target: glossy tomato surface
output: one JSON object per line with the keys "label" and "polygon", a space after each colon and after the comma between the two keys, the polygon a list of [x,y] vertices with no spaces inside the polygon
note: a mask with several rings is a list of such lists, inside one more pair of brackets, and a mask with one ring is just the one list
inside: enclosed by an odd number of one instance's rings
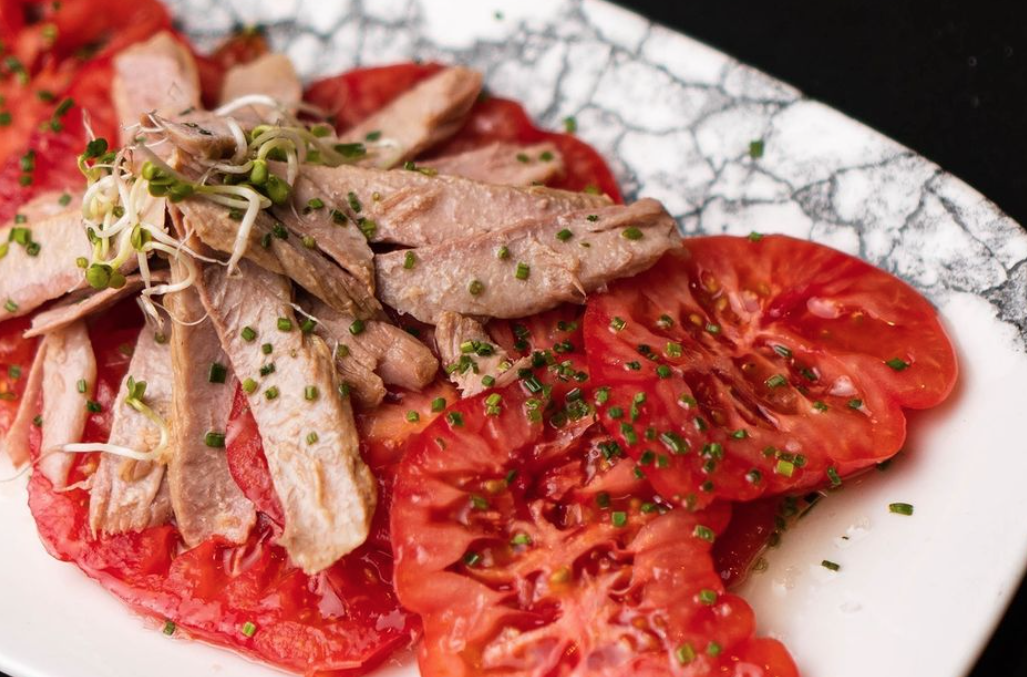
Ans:
{"label": "glossy tomato surface", "polygon": [[954,352],[932,306],[908,285],[887,273],[827,247],[780,236],[741,238],[724,236],[691,238],[646,273],[611,285],[610,291],[591,300],[585,318],[586,343],[594,379],[609,387],[599,417],[664,496],[699,507],[717,498],[740,500],[840,482],[842,478],[895,454],[905,440],[905,408],[926,408],[940,403],[951,391],[958,371]]}
{"label": "glossy tomato surface", "polygon": [[422,615],[425,636],[420,655],[421,671],[428,677],[467,675],[759,675],[784,677],[797,674],[788,653],[774,640],[754,639],[753,613],[741,599],[725,592],[709,553],[715,534],[727,524],[728,510],[724,504],[703,513],[669,509],[619,456],[609,436],[592,423],[591,412],[571,371],[554,364],[534,376],[544,388],[534,395],[527,381],[458,402],[412,441],[396,481],[392,520],[397,590],[404,605]]}
{"label": "glossy tomato surface", "polygon": [[[115,536],[93,537],[88,528],[88,493],[80,488],[58,494],[38,472],[30,480],[30,505],[46,547],[56,558],[71,561],[139,612],[175,623],[180,633],[230,647],[247,655],[291,671],[309,674],[359,674],[371,669],[397,649],[410,643],[417,621],[400,609],[391,586],[391,554],[385,525],[380,525],[366,544],[318,576],[308,576],[289,564],[285,551],[274,543],[281,530],[270,517],[263,514],[246,544],[236,546],[212,539],[187,552],[173,524]],[[111,407],[126,371],[138,329],[138,315],[122,306],[103,317],[91,331],[98,362],[97,400],[103,410],[89,418],[84,441],[106,440],[110,433]],[[85,479],[95,469],[96,455],[85,455],[73,472],[72,480]],[[250,448],[263,462],[263,450]],[[243,631],[251,623],[252,634]],[[238,454],[238,445],[228,452]]]}

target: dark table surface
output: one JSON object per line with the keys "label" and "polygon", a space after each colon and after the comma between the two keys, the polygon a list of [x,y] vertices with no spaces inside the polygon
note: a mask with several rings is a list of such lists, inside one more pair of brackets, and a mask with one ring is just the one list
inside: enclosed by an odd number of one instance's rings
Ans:
{"label": "dark table surface", "polygon": [[[1021,224],[1027,224],[1027,21],[1027,1],[883,0],[719,0],[715,2],[685,2],[681,0],[617,0],[621,4],[709,44],[792,85],[910,147],[975,187]],[[1027,584],[1020,589],[1002,623],[977,665],[971,677],[1027,677]]]}

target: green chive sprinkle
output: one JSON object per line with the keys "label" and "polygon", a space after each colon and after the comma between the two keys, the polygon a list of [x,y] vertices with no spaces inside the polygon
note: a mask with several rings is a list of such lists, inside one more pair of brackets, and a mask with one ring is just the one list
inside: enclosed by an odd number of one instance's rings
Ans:
{"label": "green chive sprinkle", "polygon": [[411,410],[406,413],[406,421],[413,423],[419,422],[420,416],[417,411]]}
{"label": "green chive sprinkle", "polygon": [[696,653],[691,644],[687,643],[681,645],[676,649],[675,654],[678,661],[682,666],[690,663],[696,658]]}
{"label": "green chive sprinkle", "polygon": [[249,326],[245,326],[241,331],[240,335],[245,341],[250,342],[254,341],[257,337],[257,332],[253,328]]}
{"label": "green chive sprinkle", "polygon": [[165,623],[162,631],[164,635],[170,636],[174,634],[176,630],[177,626],[173,621],[168,620]]}
{"label": "green chive sprinkle", "polygon": [[841,567],[839,564],[829,560],[822,560],[821,566],[832,571],[839,571]]}
{"label": "green chive sprinkle", "polygon": [[710,543],[715,541],[716,536],[712,529],[703,525],[696,525],[693,530],[693,535]]}
{"label": "green chive sprinkle", "polygon": [[213,362],[210,366],[208,376],[208,382],[212,383],[225,384],[227,377],[227,368],[225,365],[218,362]]}
{"label": "green chive sprinkle", "polygon": [[885,364],[895,371],[902,371],[908,368],[910,365],[909,363],[901,359],[896,357],[886,361]]}
{"label": "green chive sprinkle", "polygon": [[365,329],[365,324],[362,320],[358,319],[351,324],[349,328],[349,332],[353,335],[358,335],[362,333]]}
{"label": "green chive sprinkle", "polygon": [[417,260],[416,254],[412,251],[407,251],[405,255],[404,263],[403,268],[409,270],[415,267]]}
{"label": "green chive sprinkle", "polygon": [[473,296],[477,296],[484,292],[485,285],[480,281],[476,279],[472,280],[468,286],[469,293]]}
{"label": "green chive sprinkle", "polygon": [[257,629],[255,624],[248,621],[242,626],[241,631],[243,635],[249,638],[253,637]]}
{"label": "green chive sprinkle", "polygon": [[247,378],[242,385],[243,390],[248,394],[252,394],[256,390],[258,386],[257,382],[250,378]]}
{"label": "green chive sprinkle", "polygon": [[516,279],[522,280],[527,280],[530,275],[530,266],[522,261],[517,264],[515,275]]}
{"label": "green chive sprinkle", "polygon": [[615,511],[611,513],[611,524],[615,527],[620,528],[625,526],[627,522],[627,513],[622,511]]}
{"label": "green chive sprinkle", "polygon": [[565,228],[556,233],[556,238],[564,243],[573,237],[573,232],[570,230]]}
{"label": "green chive sprinkle", "polygon": [[623,230],[621,234],[625,239],[632,240],[639,240],[643,238],[644,234],[639,228],[633,226]]}
{"label": "green chive sprinkle", "polygon": [[431,411],[436,413],[444,411],[446,407],[446,399],[442,397],[439,397],[432,400],[431,405]]}
{"label": "green chive sprinkle", "polygon": [[318,399],[319,395],[319,389],[315,386],[309,385],[304,388],[304,396],[305,400],[309,401],[313,401]]}
{"label": "green chive sprinkle", "polygon": [[308,445],[316,444],[319,440],[319,436],[317,432],[310,432],[306,437],[306,441]]}
{"label": "green chive sprinkle", "polygon": [[914,512],[914,507],[912,504],[904,503],[893,503],[889,505],[889,512],[906,516],[912,516]]}
{"label": "green chive sprinkle", "polygon": [[277,327],[280,331],[287,332],[291,331],[294,325],[291,319],[287,318],[280,317],[277,321]]}
{"label": "green chive sprinkle", "polygon": [[225,448],[226,434],[210,431],[205,434],[204,441],[206,446],[212,448]]}

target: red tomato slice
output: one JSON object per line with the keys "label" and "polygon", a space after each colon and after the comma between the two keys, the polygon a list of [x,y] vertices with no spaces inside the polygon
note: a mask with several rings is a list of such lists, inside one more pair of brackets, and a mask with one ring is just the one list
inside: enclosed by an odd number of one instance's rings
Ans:
{"label": "red tomato slice", "polygon": [[355,69],[336,76],[319,80],[311,84],[305,94],[305,100],[323,109],[328,115],[333,117],[340,132],[361,122],[422,80],[441,70],[442,66],[438,64],[403,63],[396,65]]}
{"label": "red tomato slice", "polygon": [[766,550],[777,527],[777,522],[782,498],[774,497],[747,502],[734,504],[732,508],[731,522],[723,533],[719,535],[713,549],[713,555],[717,571],[728,589],[733,588],[746,580],[760,554]]}
{"label": "red tomato slice", "polygon": [[584,345],[582,329],[584,307],[576,304],[564,304],[554,309],[516,320],[494,320],[489,323],[487,328],[494,341],[512,355],[526,354],[531,351],[549,350],[557,354],[582,352]]}
{"label": "red tomato slice", "polygon": [[[290,671],[326,676],[363,674],[412,641],[418,620],[400,607],[391,585],[392,561],[386,510],[377,517],[372,537],[362,547],[318,576],[308,576],[290,565],[283,549],[273,543],[280,529],[264,515],[247,543],[236,547],[213,539],[187,552],[172,524],[114,537],[93,538],[88,529],[88,493],[80,489],[57,493],[40,473],[30,478],[29,503],[43,542],[53,557],[72,562],[139,613],[174,622],[185,635],[231,648],[250,657]],[[103,411],[90,417],[84,436],[85,441],[107,440],[110,430],[111,408],[126,371],[140,318],[132,305],[123,304],[101,317],[91,331],[98,363],[97,398]],[[84,455],[72,474],[73,483],[95,470],[96,455]],[[260,445],[248,451],[267,468]],[[243,629],[248,622],[255,626],[251,637]],[[229,449],[230,461],[240,448],[238,444]]]}
{"label": "red tomato slice", "polygon": [[[520,383],[458,402],[413,441],[396,480],[392,520],[397,590],[404,605],[421,614],[426,629],[419,662],[425,677],[469,675],[684,675],[745,674],[780,677],[798,675],[785,649],[773,640],[753,639],[754,617],[743,600],[725,592],[708,553],[714,533],[724,528],[729,515],[725,504],[702,514],[670,509],[654,501],[651,488],[632,474],[629,462],[619,461],[588,415],[555,429],[551,409],[567,411],[580,406],[571,384],[545,377],[552,389],[549,405],[528,393]],[[535,421],[530,412],[546,413]]]}
{"label": "red tomato slice", "polygon": [[955,353],[931,305],[904,282],[863,262],[820,245],[780,236],[760,238],[708,237],[690,239],[646,273],[611,286],[610,292],[591,299],[585,321],[586,341],[594,380],[610,387],[600,417],[663,495],[701,506],[716,498],[743,500],[831,483],[897,453],[905,438],[904,408],[926,408],[940,403],[952,389],[957,373]]}
{"label": "red tomato slice", "polygon": [[534,125],[524,108],[517,102],[495,97],[489,97],[476,102],[464,127],[454,138],[432,153],[436,156],[468,150],[499,141],[527,144],[549,141],[557,146],[563,156],[566,168],[565,175],[549,183],[551,187],[575,191],[593,190],[605,194],[620,204],[623,200],[616,179],[602,156],[591,146],[572,135],[546,131]]}
{"label": "red tomato slice", "polygon": [[[8,2],[3,7],[4,23],[10,15],[15,26],[9,46],[23,76],[6,77],[0,85],[4,114],[10,117],[0,128],[0,190],[4,198],[0,210],[0,222],[9,219],[17,206],[40,191],[81,186],[82,180],[74,162],[84,146],[85,138],[81,122],[81,109],[92,113],[92,125],[98,136],[112,138],[118,129],[109,95],[111,56],[126,46],[149,37],[159,30],[170,28],[170,17],[162,5],[154,0],[142,0],[116,12],[109,11],[105,4],[92,0],[73,0],[60,3]],[[36,170],[25,172],[21,166],[21,159],[29,149],[35,152]],[[56,110],[67,97],[75,101],[76,106],[56,117]],[[82,60],[83,49],[95,57],[87,63]],[[25,186],[23,177],[31,177],[32,183]],[[51,129],[51,121],[59,122],[58,129]]]}
{"label": "red tomato slice", "polygon": [[208,56],[196,53],[185,38],[181,38],[183,43],[192,51],[196,60],[201,86],[203,103],[209,108],[214,108],[219,102],[225,71],[234,66],[248,63],[268,53],[269,49],[265,36],[259,29],[244,29],[231,36]]}

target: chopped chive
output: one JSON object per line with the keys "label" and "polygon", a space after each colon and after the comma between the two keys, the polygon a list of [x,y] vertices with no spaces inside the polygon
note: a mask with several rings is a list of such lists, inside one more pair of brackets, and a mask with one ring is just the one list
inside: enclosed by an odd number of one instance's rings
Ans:
{"label": "chopped chive", "polygon": [[257,332],[253,328],[249,326],[245,326],[241,331],[240,335],[245,341],[250,342],[254,341],[257,337]]}
{"label": "chopped chive", "polygon": [[753,231],[747,236],[750,241],[755,242],[759,242],[764,237],[760,232]]}
{"label": "chopped chive", "polygon": [[76,388],[78,393],[83,394],[87,392],[87,383],[85,379],[81,379],[77,381]]}
{"label": "chopped chive", "polygon": [[256,390],[258,386],[257,382],[250,378],[247,378],[242,385],[243,390],[248,394],[252,394]]}
{"label": "chopped chive", "polygon": [[779,459],[775,467],[775,473],[789,477],[793,475],[795,467],[795,463],[783,459]]}
{"label": "chopped chive", "polygon": [[903,371],[911,365],[909,363],[901,359],[896,357],[886,361],[885,364],[895,371]]}
{"label": "chopped chive", "polygon": [[749,143],[749,154],[750,158],[755,159],[761,158],[764,153],[764,141],[760,139],[758,140],[754,140]]}
{"label": "chopped chive", "polygon": [[210,431],[205,434],[204,441],[206,446],[212,448],[224,448],[225,446],[226,434]]}
{"label": "chopped chive", "polygon": [[488,510],[490,506],[488,500],[481,496],[476,494],[470,494],[470,502],[473,508],[479,510]]}
{"label": "chopped chive", "polygon": [[693,530],[693,535],[708,542],[713,543],[716,536],[712,529],[703,525],[696,525]]}
{"label": "chopped chive", "polygon": [[315,386],[309,385],[304,388],[304,396],[305,400],[309,401],[313,401],[318,399],[319,395],[319,389]]}
{"label": "chopped chive", "polygon": [[306,437],[306,441],[308,445],[316,444],[319,440],[319,436],[317,432],[310,432]]}
{"label": "chopped chive", "polygon": [[365,329],[365,324],[362,320],[358,319],[353,321],[349,328],[349,332],[353,335],[358,335],[362,333]]}
{"label": "chopped chive", "polygon": [[696,657],[696,653],[691,644],[686,643],[681,645],[675,650],[675,655],[680,665],[685,665],[691,663]]}
{"label": "chopped chive", "polygon": [[611,524],[615,527],[620,528],[625,526],[627,522],[627,513],[622,511],[615,511],[611,513]]}
{"label": "chopped chive", "polygon": [[415,267],[417,260],[416,254],[412,251],[407,251],[405,255],[404,263],[403,268],[409,270]]}
{"label": "chopped chive", "polygon": [[670,368],[666,365],[659,365],[656,370],[657,376],[661,379],[665,379],[670,377],[672,372]]}
{"label": "chopped chive", "polygon": [[626,321],[619,317],[614,317],[611,321],[609,326],[613,330],[618,332],[624,329],[626,325]]}
{"label": "chopped chive", "polygon": [[248,621],[242,626],[241,631],[243,635],[249,638],[253,637],[257,629],[255,624]]}
{"label": "chopped chive", "polygon": [[431,411],[436,413],[444,411],[446,407],[446,399],[442,397],[439,397],[432,400],[431,405]]}
{"label": "chopped chive", "polygon": [[451,427],[461,427],[465,424],[461,413],[453,411],[447,414],[446,418]]}
{"label": "chopped chive", "polygon": [[269,401],[277,399],[280,393],[278,387],[273,386],[264,391],[265,398]]}
{"label": "chopped chive", "polygon": [[227,377],[227,368],[225,365],[218,362],[212,362],[209,368],[208,377],[208,382],[212,383],[225,384]]}
{"label": "chopped chive", "polygon": [[288,231],[283,224],[277,222],[272,225],[272,235],[276,238],[282,240],[288,240]]}
{"label": "chopped chive", "polygon": [[821,566],[832,571],[839,571],[841,567],[839,564],[829,560],[822,560]]}
{"label": "chopped chive", "polygon": [[786,377],[781,374],[775,374],[765,380],[765,385],[769,388],[777,388],[786,385],[788,381]]}
{"label": "chopped chive", "polygon": [[276,372],[276,366],[274,362],[272,362],[262,366],[259,371],[261,377],[265,377]]}
{"label": "chopped chive", "polygon": [[710,657],[716,657],[720,655],[722,651],[722,648],[720,644],[714,641],[710,641],[707,647],[706,652]]}
{"label": "chopped chive", "polygon": [[623,230],[621,234],[625,239],[632,240],[638,240],[642,239],[644,235],[642,231],[636,227],[632,226]]}
{"label": "chopped chive", "polygon": [[556,233],[556,238],[564,243],[573,237],[573,232],[570,230],[565,228]]}
{"label": "chopped chive", "polygon": [[711,589],[703,589],[698,593],[699,600],[702,604],[709,605],[715,604],[718,598],[717,592]]}
{"label": "chopped chive", "polygon": [[482,384],[486,387],[491,387],[495,384],[496,380],[493,376],[489,375],[484,375],[481,380]]}
{"label": "chopped chive", "polygon": [[469,552],[464,555],[463,561],[468,567],[472,567],[479,563],[481,559],[480,555],[474,552]]}
{"label": "chopped chive", "polygon": [[4,305],[5,310],[11,313],[13,313],[17,311],[19,307],[17,303],[12,299],[7,299]]}
{"label": "chopped chive", "polygon": [[496,253],[496,257],[501,260],[505,260],[505,259],[509,258],[509,251],[508,247],[504,245],[499,248]]}
{"label": "chopped chive", "polygon": [[418,412],[413,410],[411,410],[406,413],[406,421],[413,423],[419,422],[420,416]]}
{"label": "chopped chive", "polygon": [[912,504],[904,503],[891,503],[888,510],[892,513],[907,516],[913,515],[914,511],[914,507]]}
{"label": "chopped chive", "polygon": [[829,479],[832,487],[837,487],[842,485],[842,481],[837,471],[834,467],[829,467],[826,472]]}
{"label": "chopped chive", "polygon": [[511,545],[518,546],[532,545],[532,538],[527,534],[522,532],[515,535],[511,540]]}
{"label": "chopped chive", "polygon": [[468,289],[469,293],[473,296],[477,296],[483,293],[485,286],[481,281],[476,279],[469,282]]}
{"label": "chopped chive", "polygon": [[563,119],[565,133],[572,134],[576,132],[578,128],[577,125],[577,119],[573,116],[568,116]]}
{"label": "chopped chive", "polygon": [[857,410],[862,408],[863,404],[862,400],[853,398],[848,401],[847,406],[851,409]]}
{"label": "chopped chive", "polygon": [[530,266],[522,261],[517,264],[515,275],[516,279],[523,280],[527,280],[530,275]]}
{"label": "chopped chive", "polygon": [[103,407],[99,402],[92,400],[87,400],[86,405],[86,409],[91,413],[99,413],[103,411]]}
{"label": "chopped chive", "polygon": [[292,320],[288,318],[280,317],[277,321],[277,327],[280,331],[287,332],[291,331],[294,327]]}
{"label": "chopped chive", "polygon": [[301,323],[300,328],[301,333],[308,335],[312,333],[317,327],[317,322],[311,318],[305,318],[303,322]]}

